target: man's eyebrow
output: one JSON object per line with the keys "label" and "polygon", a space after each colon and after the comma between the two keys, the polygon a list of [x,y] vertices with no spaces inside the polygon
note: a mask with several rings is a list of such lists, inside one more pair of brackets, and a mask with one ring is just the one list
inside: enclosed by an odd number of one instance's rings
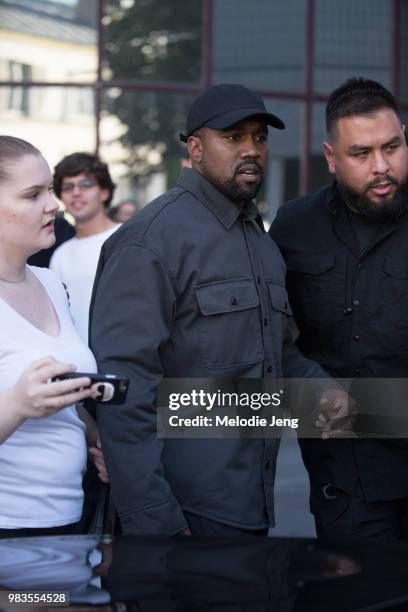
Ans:
{"label": "man's eyebrow", "polygon": [[[348,152],[352,154],[357,153],[363,151],[368,151],[372,150],[373,147],[368,145],[363,145],[353,144],[348,148]],[[398,144],[401,142],[401,138],[398,134],[392,137],[392,138],[382,145],[382,147],[387,147],[393,144]]]}
{"label": "man's eyebrow", "polygon": [[402,142],[402,140],[401,136],[397,135],[396,135],[393,137],[383,145],[385,147],[389,146],[393,144],[398,144]]}
{"label": "man's eyebrow", "polygon": [[368,145],[366,145],[360,144],[362,145],[357,144],[353,144],[348,147],[348,152],[351,153],[355,153],[368,150],[368,151],[372,149],[372,147]]}

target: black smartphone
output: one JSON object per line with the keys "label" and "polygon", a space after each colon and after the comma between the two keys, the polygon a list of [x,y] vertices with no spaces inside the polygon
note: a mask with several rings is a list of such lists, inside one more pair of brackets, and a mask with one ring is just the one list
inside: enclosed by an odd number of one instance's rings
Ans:
{"label": "black smartphone", "polygon": [[125,402],[128,390],[129,379],[119,378],[115,375],[77,372],[70,372],[52,378],[52,382],[54,382],[69,379],[87,377],[91,379],[91,388],[93,392],[91,398],[98,402],[109,404],[122,404]]}

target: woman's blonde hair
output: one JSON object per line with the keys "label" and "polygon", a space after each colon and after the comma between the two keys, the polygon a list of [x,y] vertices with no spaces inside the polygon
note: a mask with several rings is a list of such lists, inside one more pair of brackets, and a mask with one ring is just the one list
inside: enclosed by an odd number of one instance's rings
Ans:
{"label": "woman's blonde hair", "polygon": [[3,181],[7,179],[9,175],[6,169],[6,164],[16,160],[27,155],[41,155],[41,153],[38,149],[28,142],[22,139],[16,137],[4,135],[0,135],[0,181]]}

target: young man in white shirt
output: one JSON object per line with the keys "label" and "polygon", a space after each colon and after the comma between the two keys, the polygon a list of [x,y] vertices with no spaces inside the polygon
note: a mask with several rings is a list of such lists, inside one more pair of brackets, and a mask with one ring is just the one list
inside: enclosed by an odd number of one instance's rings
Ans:
{"label": "young man in white shirt", "polygon": [[94,279],[102,243],[120,226],[108,217],[107,211],[111,203],[115,187],[106,164],[94,155],[86,153],[75,153],[63,158],[55,168],[54,175],[54,189],[56,194],[62,201],[67,211],[75,219],[76,236],[61,245],[54,253],[49,266],[60,278],[67,288],[70,298],[71,313],[77,330],[84,341],[88,342],[88,314]]}

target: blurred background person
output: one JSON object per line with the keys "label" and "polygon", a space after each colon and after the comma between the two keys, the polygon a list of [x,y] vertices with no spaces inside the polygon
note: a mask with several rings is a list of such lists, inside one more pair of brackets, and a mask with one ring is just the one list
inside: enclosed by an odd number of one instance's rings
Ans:
{"label": "blurred background person", "polygon": [[187,157],[182,157],[180,161],[180,165],[181,169],[186,168],[191,168],[192,166],[191,162],[191,158]]}
{"label": "blurred background person", "polygon": [[58,248],[51,258],[50,267],[59,277],[66,286],[70,300],[71,313],[76,327],[82,339],[88,342],[88,314],[93,284],[101,247],[104,241],[120,226],[109,218],[107,211],[111,203],[115,187],[110,175],[108,167],[98,156],[79,152],[64,157],[55,168],[53,185],[56,195],[61,199],[67,211],[75,220],[76,235]]}
{"label": "blurred background person", "polygon": [[130,219],[139,211],[140,207],[136,201],[130,199],[126,199],[110,209],[109,214],[110,218],[114,221],[118,223],[124,223]]}
{"label": "blurred background person", "polygon": [[92,452],[102,479],[108,479],[101,462],[101,452],[97,447],[95,422],[82,411],[80,420],[75,404],[90,396],[89,377],[52,382],[54,377],[76,370],[95,372],[96,366],[93,355],[77,334],[71,320],[66,293],[60,281],[50,270],[27,265],[27,260],[34,252],[51,247],[54,241],[54,219],[59,206],[52,196],[52,176],[47,163],[38,150],[26,141],[8,136],[0,136],[0,314],[2,322],[0,333],[0,536],[52,533],[70,533],[76,530],[82,514],[83,502],[82,480],[86,464],[85,419],[88,433],[93,445]]}

